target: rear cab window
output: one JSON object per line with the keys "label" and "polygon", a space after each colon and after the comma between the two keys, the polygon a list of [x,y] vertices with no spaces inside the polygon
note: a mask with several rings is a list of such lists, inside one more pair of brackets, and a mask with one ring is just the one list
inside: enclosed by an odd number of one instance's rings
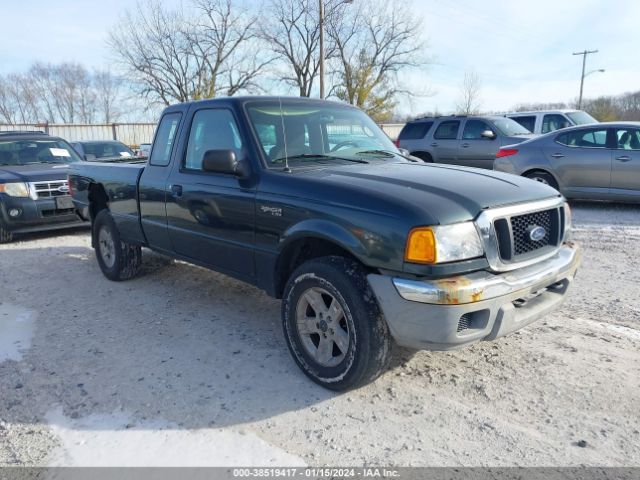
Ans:
{"label": "rear cab window", "polygon": [[434,139],[447,140],[445,139],[456,140],[460,125],[460,121],[445,121],[440,124],[437,128],[434,134]]}
{"label": "rear cab window", "polygon": [[412,123],[408,123],[402,130],[399,135],[398,140],[416,140],[423,139],[432,127],[434,122],[416,122]]}
{"label": "rear cab window", "polygon": [[536,116],[514,116],[512,117],[508,117],[510,118],[518,123],[523,127],[530,131],[530,132],[534,132],[535,125],[536,121]]}
{"label": "rear cab window", "polygon": [[179,112],[165,114],[160,121],[149,160],[149,164],[155,166],[165,166],[169,165],[171,154],[182,115],[183,114]]}

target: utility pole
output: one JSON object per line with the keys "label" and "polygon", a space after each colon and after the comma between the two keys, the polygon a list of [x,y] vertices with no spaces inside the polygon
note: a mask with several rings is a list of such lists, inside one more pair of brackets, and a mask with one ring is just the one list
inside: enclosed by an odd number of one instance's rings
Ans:
{"label": "utility pole", "polygon": [[320,99],[325,99],[325,63],[324,40],[324,23],[325,17],[324,0],[319,0],[319,45],[320,63],[319,67],[320,83]]}
{"label": "utility pole", "polygon": [[598,50],[589,51],[585,50],[582,52],[577,52],[573,53],[574,56],[578,55],[582,55],[583,57],[582,70],[580,87],[580,91],[578,105],[578,109],[581,109],[582,104],[583,92],[583,88],[585,75],[586,59],[588,54],[597,53]]}

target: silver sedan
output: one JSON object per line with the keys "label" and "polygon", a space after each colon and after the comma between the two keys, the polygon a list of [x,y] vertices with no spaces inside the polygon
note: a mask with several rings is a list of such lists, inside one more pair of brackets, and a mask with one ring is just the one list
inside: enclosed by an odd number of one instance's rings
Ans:
{"label": "silver sedan", "polygon": [[594,199],[620,201],[640,201],[640,122],[617,122],[567,128],[515,145],[502,147],[498,152],[494,164],[494,170],[525,176],[557,188],[566,198]]}

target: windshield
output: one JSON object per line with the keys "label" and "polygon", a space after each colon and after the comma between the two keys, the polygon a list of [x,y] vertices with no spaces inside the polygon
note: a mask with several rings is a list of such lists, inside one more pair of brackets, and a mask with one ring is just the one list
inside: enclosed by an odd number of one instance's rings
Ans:
{"label": "windshield", "polygon": [[72,147],[63,140],[48,139],[44,140],[21,140],[16,140],[0,141],[0,166],[16,166],[34,164],[66,164],[82,160]]}
{"label": "windshield", "polygon": [[565,114],[572,120],[572,122],[576,125],[590,124],[599,122],[596,119],[587,113],[583,111],[576,111],[574,112],[569,112]]}
{"label": "windshield", "polygon": [[505,118],[492,119],[492,122],[499,132],[506,136],[511,136],[524,135],[531,134],[531,132],[517,122],[510,118],[503,117]]}
{"label": "windshield", "polygon": [[369,163],[368,160],[391,158],[400,153],[391,141],[365,113],[355,108],[347,108],[327,103],[305,103],[283,100],[281,105],[274,101],[251,104],[248,109],[250,119],[266,158],[270,167],[281,168],[287,163],[291,166],[312,163],[345,162]]}
{"label": "windshield", "polygon": [[84,151],[85,157],[87,160],[103,158],[109,158],[130,157],[135,156],[134,152],[126,145],[120,142],[111,141],[109,142],[82,142],[82,147]]}

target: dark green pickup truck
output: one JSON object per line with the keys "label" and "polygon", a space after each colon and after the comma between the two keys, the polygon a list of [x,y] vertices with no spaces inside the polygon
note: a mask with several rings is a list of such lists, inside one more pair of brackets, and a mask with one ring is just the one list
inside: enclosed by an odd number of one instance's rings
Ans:
{"label": "dark green pickup truck", "polygon": [[70,186],[76,207],[90,209],[97,260],[104,274],[113,281],[134,278],[141,264],[141,246],[221,272],[250,283],[283,300],[282,319],[285,337],[294,360],[310,378],[326,387],[340,391],[370,382],[385,369],[394,343],[413,349],[445,350],[462,347],[481,340],[492,340],[522,327],[560,306],[580,262],[580,249],[569,241],[570,213],[566,202],[556,190],[525,178],[482,170],[423,163],[402,154],[368,116],[359,110],[343,104],[306,99],[249,97],[211,100],[170,106],[163,112],[147,163],[78,163],[71,166]]}

